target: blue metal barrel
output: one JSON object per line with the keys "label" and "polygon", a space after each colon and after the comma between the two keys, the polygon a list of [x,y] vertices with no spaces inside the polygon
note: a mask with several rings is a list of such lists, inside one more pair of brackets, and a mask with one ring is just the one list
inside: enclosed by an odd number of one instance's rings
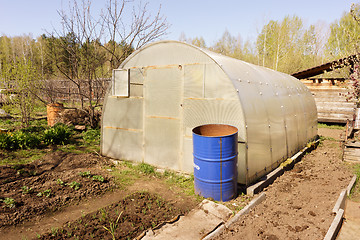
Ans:
{"label": "blue metal barrel", "polygon": [[217,124],[208,124],[199,126],[193,129],[193,145],[194,167],[194,184],[196,193],[206,198],[212,198],[217,201],[228,201],[237,196],[237,157],[238,153],[237,149],[238,133],[238,128],[229,125]]}

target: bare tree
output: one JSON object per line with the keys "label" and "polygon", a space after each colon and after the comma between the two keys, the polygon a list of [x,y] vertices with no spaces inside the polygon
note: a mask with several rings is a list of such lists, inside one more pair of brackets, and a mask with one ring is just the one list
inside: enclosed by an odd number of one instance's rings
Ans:
{"label": "bare tree", "polygon": [[[107,51],[111,55],[110,62],[112,68],[116,68],[134,49],[137,49],[154,40],[166,35],[169,25],[165,17],[161,13],[161,4],[157,12],[153,17],[148,11],[148,3],[143,4],[141,1],[138,6],[133,6],[132,11],[132,19],[131,23],[124,22],[124,15],[127,10],[128,4],[133,1],[120,0],[122,1],[114,0],[109,0],[107,6],[106,10],[102,17],[104,28],[107,32],[107,36],[109,44],[104,46]],[[121,51],[116,51],[117,48],[116,44],[120,44]]]}
{"label": "bare tree", "polygon": [[[169,27],[165,17],[161,16],[161,5],[156,13],[153,17],[148,11],[148,3],[142,4],[141,2],[136,6],[133,1],[121,0],[108,0],[106,8],[100,16],[96,17],[92,14],[91,7],[91,0],[70,0],[68,9],[58,11],[60,17],[62,22],[62,29],[54,29],[52,33],[48,33],[49,36],[47,40],[49,52],[53,60],[59,74],[58,78],[66,78],[77,90],[76,94],[81,103],[81,109],[89,115],[90,123],[93,127],[97,125],[95,117],[95,108],[101,105],[101,100],[105,91],[105,87],[102,80],[111,76],[112,69],[117,68],[124,59],[135,49],[139,48],[148,43],[165,35]],[[127,19],[125,15],[129,7],[132,7],[131,16],[131,20]],[[61,93],[65,93],[58,90]]]}

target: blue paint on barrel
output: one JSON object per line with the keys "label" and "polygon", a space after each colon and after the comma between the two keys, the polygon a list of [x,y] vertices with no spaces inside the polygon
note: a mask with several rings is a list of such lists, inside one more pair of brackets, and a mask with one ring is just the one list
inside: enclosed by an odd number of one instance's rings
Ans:
{"label": "blue paint on barrel", "polygon": [[217,201],[228,201],[237,196],[237,157],[238,153],[237,148],[238,132],[237,128],[229,125],[217,124],[208,124],[206,125],[199,126],[193,129],[193,145],[194,167],[194,185],[196,193],[206,198],[212,198]]}

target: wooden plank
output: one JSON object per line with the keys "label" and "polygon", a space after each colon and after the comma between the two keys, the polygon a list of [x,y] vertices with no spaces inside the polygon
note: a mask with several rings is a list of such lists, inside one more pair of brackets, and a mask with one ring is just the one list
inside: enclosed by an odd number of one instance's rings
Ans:
{"label": "wooden plank", "polygon": [[348,148],[344,150],[344,154],[345,153],[349,155],[356,156],[360,156],[360,150],[357,148]]}
{"label": "wooden plank", "polygon": [[318,112],[318,116],[323,116],[331,118],[331,117],[336,118],[345,118],[345,119],[349,117],[350,117],[349,120],[351,119],[352,121],[353,117],[353,113],[349,113],[347,114],[343,113],[339,113],[333,112],[335,113],[325,112]]}
{"label": "wooden plank", "polygon": [[347,158],[345,159],[356,161],[360,161],[360,156],[347,155],[343,157],[345,158],[343,159]]}
{"label": "wooden plank", "polygon": [[345,147],[356,147],[360,148],[360,142],[347,142],[345,145]]}
{"label": "wooden plank", "polygon": [[345,99],[339,98],[333,98],[327,97],[319,98],[315,96],[314,97],[315,102],[333,102],[346,103],[349,102]]}
{"label": "wooden plank", "polygon": [[344,153],[352,155],[360,155],[360,151],[359,148],[346,148],[345,150],[344,148]]}
{"label": "wooden plank", "polygon": [[352,162],[357,163],[359,163],[360,162],[360,158],[355,158],[357,159],[346,157],[344,157],[344,161]]}
{"label": "wooden plank", "polygon": [[318,109],[318,113],[326,114],[330,113],[331,114],[338,114],[353,115],[355,111],[353,110],[355,109],[348,109],[347,112],[345,108],[345,110],[335,109]]}
{"label": "wooden plank", "polygon": [[343,157],[348,159],[359,160],[360,162],[360,156],[358,155],[353,155],[347,154]]}
{"label": "wooden plank", "polygon": [[315,94],[319,93],[324,92],[331,94],[329,93],[345,93],[349,92],[348,89],[344,88],[334,87],[308,87],[308,89],[313,93],[317,93]]}
{"label": "wooden plank", "polygon": [[338,114],[328,114],[318,113],[318,119],[325,119],[334,120],[338,119],[345,122],[345,124],[347,120],[352,120],[353,118],[353,116],[352,115]]}
{"label": "wooden plank", "polygon": [[325,106],[338,107],[355,108],[356,108],[356,104],[353,102],[341,102],[325,101],[317,101],[316,104],[318,106]]}
{"label": "wooden plank", "polygon": [[335,118],[324,118],[318,117],[318,122],[321,123],[346,123],[347,121],[347,119]]}

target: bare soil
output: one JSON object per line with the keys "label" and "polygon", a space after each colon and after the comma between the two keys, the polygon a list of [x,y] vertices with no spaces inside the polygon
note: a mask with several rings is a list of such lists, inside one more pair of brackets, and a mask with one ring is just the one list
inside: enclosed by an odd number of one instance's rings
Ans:
{"label": "bare soil", "polygon": [[[0,232],[0,239],[114,239],[130,239],[140,235],[145,229],[157,227],[168,221],[174,221],[180,215],[184,215],[198,204],[199,200],[182,192],[178,187],[166,184],[164,180],[150,175],[145,175],[135,180],[135,182],[122,188],[117,184],[113,175],[106,168],[113,164],[109,159],[93,154],[76,154],[53,150],[45,155],[42,159],[29,164],[13,166],[0,166],[0,200]],[[341,130],[327,129],[319,129],[319,134],[328,137],[317,149],[307,155],[291,170],[286,172],[265,190],[267,199],[217,239],[323,239],[334,217],[331,211],[342,189],[346,187],[352,176],[349,166],[342,161],[342,151],[340,139]],[[235,210],[242,208],[251,198],[247,196],[240,196],[225,204]],[[3,201],[7,198],[15,199],[15,206],[11,208]],[[92,176],[102,176],[105,181],[95,181]],[[75,190],[74,182],[79,183],[79,189]],[[80,176],[85,172],[90,172],[90,176]]]}
{"label": "bare soil", "polygon": [[334,216],[332,210],[341,191],[349,184],[352,174],[348,165],[342,161],[342,151],[341,142],[333,139],[340,139],[341,130],[327,129],[319,129],[319,133],[329,139],[320,144],[316,150],[304,156],[302,160],[294,166],[292,170],[286,172],[265,190],[267,199],[242,218],[227,231],[216,239],[220,239],[323,239],[333,220]]}
{"label": "bare soil", "polygon": [[[77,154],[58,151],[52,151],[41,159],[29,164],[12,166],[0,166],[0,227],[0,239],[62,239],[66,238],[75,239],[88,239],[92,237],[107,239],[112,239],[111,226],[114,230],[116,239],[125,239],[139,235],[142,231],[190,211],[199,201],[195,198],[184,194],[176,187],[170,188],[163,180],[150,176],[144,175],[134,183],[125,188],[119,188],[111,174],[105,167],[113,164],[109,159],[93,154]],[[6,204],[5,199],[14,199],[15,202],[13,206]]]}

